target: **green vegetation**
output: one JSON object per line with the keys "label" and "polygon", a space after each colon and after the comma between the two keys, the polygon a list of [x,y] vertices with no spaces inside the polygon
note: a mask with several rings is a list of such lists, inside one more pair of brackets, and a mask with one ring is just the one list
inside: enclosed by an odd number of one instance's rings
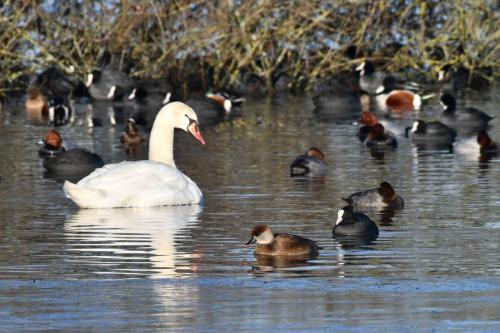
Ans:
{"label": "green vegetation", "polygon": [[[445,1],[432,0],[424,1],[394,0],[366,1],[339,0],[335,1],[313,0],[305,1],[237,0],[203,1],[144,1],[110,0],[97,1],[83,0],[72,2],[26,0],[22,1],[0,1],[0,91],[24,89],[33,73],[54,64],[66,70],[72,65],[81,77],[95,66],[97,53],[104,47],[112,53],[114,65],[123,68],[132,76],[169,77],[173,84],[180,85],[195,79],[205,86],[228,86],[253,76],[259,77],[269,91],[280,74],[287,73],[289,89],[304,90],[321,77],[351,69],[365,57],[373,58],[389,70],[435,78],[438,70],[444,64],[461,65],[492,80],[499,75],[500,24],[498,2],[493,0]],[[353,44],[357,46],[357,59],[348,58],[346,51],[355,51]]]}

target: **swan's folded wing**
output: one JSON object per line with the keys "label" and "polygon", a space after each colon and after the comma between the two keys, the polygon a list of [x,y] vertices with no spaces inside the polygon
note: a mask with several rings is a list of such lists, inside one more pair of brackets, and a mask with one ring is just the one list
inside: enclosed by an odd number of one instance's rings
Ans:
{"label": "swan's folded wing", "polygon": [[81,180],[77,185],[88,189],[102,191],[103,196],[114,202],[112,206],[118,206],[122,207],[137,206],[177,205],[199,203],[202,197],[201,192],[195,183],[176,168],[162,163],[150,161],[138,161],[132,162],[128,161],[119,163],[107,165],[102,168],[95,170],[92,174]]}

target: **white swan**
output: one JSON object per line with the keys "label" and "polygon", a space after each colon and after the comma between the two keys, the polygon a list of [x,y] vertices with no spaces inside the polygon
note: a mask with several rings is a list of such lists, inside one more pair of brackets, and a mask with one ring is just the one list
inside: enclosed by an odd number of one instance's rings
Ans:
{"label": "white swan", "polygon": [[196,184],[188,177],[176,168],[173,157],[174,128],[179,128],[189,132],[204,145],[204,140],[198,128],[197,114],[190,107],[180,102],[174,102],[164,106],[156,116],[150,136],[149,155],[149,160],[141,161],[129,161],[113,164],[109,164],[95,171],[75,184],[65,180],[64,189],[66,196],[72,200],[81,208],[145,207],[150,206],[181,205],[199,204],[202,200],[202,193]]}

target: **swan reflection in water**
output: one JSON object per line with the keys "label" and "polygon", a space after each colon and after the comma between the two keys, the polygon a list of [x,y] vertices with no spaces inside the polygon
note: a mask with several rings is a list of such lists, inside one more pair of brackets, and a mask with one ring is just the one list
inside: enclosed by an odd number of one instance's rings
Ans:
{"label": "swan reflection in water", "polygon": [[68,217],[65,226],[65,236],[71,252],[75,253],[75,261],[81,271],[90,272],[97,274],[129,276],[170,277],[177,275],[176,260],[189,258],[193,255],[189,253],[179,253],[176,248],[176,240],[183,237],[182,235],[187,226],[196,222],[201,209],[197,204],[189,206],[177,206],[113,209],[87,209],[79,210],[75,215]]}

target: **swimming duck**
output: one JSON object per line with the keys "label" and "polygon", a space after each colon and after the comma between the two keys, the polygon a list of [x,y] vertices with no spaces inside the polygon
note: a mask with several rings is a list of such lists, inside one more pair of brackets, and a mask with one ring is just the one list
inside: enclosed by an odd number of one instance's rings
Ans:
{"label": "swimming duck", "polygon": [[440,121],[460,133],[475,133],[484,130],[488,127],[488,122],[494,118],[475,108],[470,107],[459,110],[456,109],[456,100],[450,93],[443,93],[440,98],[440,101],[443,107],[443,111],[440,118]]}
{"label": "swimming duck", "polygon": [[50,123],[54,126],[61,126],[69,123],[71,120],[73,110],[71,104],[64,98],[60,96],[57,96],[50,99],[49,104],[49,111],[48,109]]}
{"label": "swimming duck", "polygon": [[355,208],[358,207],[374,207],[387,208],[400,209],[404,207],[404,201],[402,197],[396,194],[392,186],[387,182],[382,182],[378,188],[371,189],[354,193],[347,198],[343,198],[347,203]]}
{"label": "swimming duck", "polygon": [[499,152],[497,143],[492,140],[485,130],[479,132],[477,136],[464,138],[458,141],[453,143],[453,151],[458,154],[463,155],[470,160],[474,160],[478,159],[482,160],[486,157],[487,158],[496,156]]}
{"label": "swimming duck", "polygon": [[379,123],[378,117],[372,112],[368,111],[364,111],[366,112],[363,112],[359,120],[360,124],[364,125],[358,128],[358,137],[361,142],[364,142],[368,136],[374,126]]}
{"label": "swimming duck", "polygon": [[383,111],[397,112],[398,113],[416,110],[420,109],[422,101],[420,95],[408,90],[398,89],[396,78],[389,76],[384,78],[381,86],[376,89],[376,100],[379,109]]}
{"label": "swimming duck", "polygon": [[149,141],[149,160],[139,161],[129,161],[113,164],[109,164],[97,170],[76,184],[66,181],[64,185],[64,190],[67,196],[81,208],[143,207],[148,206],[181,205],[198,204],[202,202],[202,193],[196,184],[189,178],[176,168],[173,158],[173,149],[174,129],[179,128],[190,133],[204,145],[205,142],[199,130],[197,116],[194,110],[182,102],[173,102],[164,106],[159,112],[154,122]]}
{"label": "swimming duck", "polygon": [[406,137],[409,137],[413,143],[420,144],[427,144],[445,146],[450,146],[456,138],[456,132],[452,129],[444,124],[438,121],[433,121],[427,123],[421,120],[416,120],[411,128],[409,127],[406,128]]}
{"label": "swimming duck", "polygon": [[379,234],[379,230],[375,222],[366,215],[360,212],[354,212],[351,206],[347,206],[338,211],[338,217],[335,225],[332,231],[333,237],[354,236],[359,237],[372,238],[376,238]]}
{"label": "swimming duck", "polygon": [[125,131],[121,134],[120,139],[123,144],[128,145],[135,145],[143,143],[145,140],[143,136],[140,133],[133,118],[129,118],[127,121],[127,125]]}
{"label": "swimming duck", "polygon": [[385,130],[383,125],[377,122],[370,130],[367,137],[364,142],[365,145],[370,148],[385,148],[387,147],[396,148],[398,145],[396,138],[394,134],[390,132]]}
{"label": "swimming duck", "polygon": [[322,248],[317,245],[314,241],[300,236],[283,233],[279,233],[273,234],[273,233],[270,227],[264,224],[260,224],[255,226],[252,230],[250,240],[244,245],[247,246],[256,243],[255,252],[256,255],[283,255],[292,256],[317,255]]}
{"label": "swimming duck", "polygon": [[63,140],[59,133],[54,129],[48,131],[43,141],[44,146],[39,149],[39,155],[43,157],[51,157],[56,156],[65,151],[65,149],[62,145]]}
{"label": "swimming duck", "polygon": [[312,147],[304,154],[297,157],[292,163],[290,167],[290,176],[303,176],[307,175],[312,176],[325,176],[327,169],[325,162],[325,157],[322,151],[316,147]]}
{"label": "swimming duck", "polygon": [[226,119],[229,117],[233,110],[233,103],[230,98],[225,97],[220,94],[208,93],[204,95],[197,95],[193,96],[188,100],[186,102],[187,105],[199,111],[198,112],[198,116],[200,127],[213,125]]}

